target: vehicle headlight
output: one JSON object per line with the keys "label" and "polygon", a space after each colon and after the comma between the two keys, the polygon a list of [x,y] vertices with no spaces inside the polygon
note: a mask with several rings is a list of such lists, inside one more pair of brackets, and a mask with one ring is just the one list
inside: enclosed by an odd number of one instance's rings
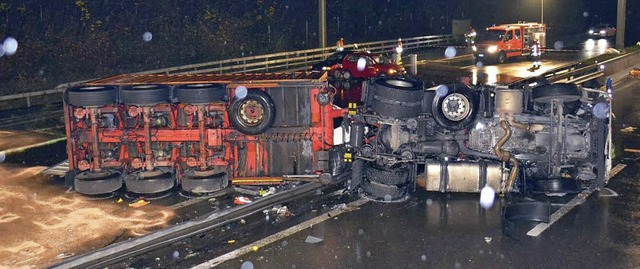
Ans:
{"label": "vehicle headlight", "polygon": [[331,67],[324,66],[323,68],[322,66],[322,70],[325,71],[331,70]]}
{"label": "vehicle headlight", "polygon": [[593,30],[588,30],[590,31],[587,33],[592,34],[595,32]]}
{"label": "vehicle headlight", "polygon": [[487,48],[487,52],[491,53],[495,53],[497,50],[498,49],[496,45],[492,45],[494,46],[490,46]]}
{"label": "vehicle headlight", "polygon": [[605,33],[605,30],[601,30],[600,33],[602,35],[606,34]]}
{"label": "vehicle headlight", "polygon": [[391,75],[392,75],[398,72],[397,71],[396,69],[391,69],[387,72]]}
{"label": "vehicle headlight", "polygon": [[472,49],[473,51],[477,51],[477,47],[474,45],[473,44]]}

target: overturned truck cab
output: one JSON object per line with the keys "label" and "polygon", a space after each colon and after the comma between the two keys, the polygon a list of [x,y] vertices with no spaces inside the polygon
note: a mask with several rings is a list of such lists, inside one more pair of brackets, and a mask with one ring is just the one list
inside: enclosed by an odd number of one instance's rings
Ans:
{"label": "overturned truck cab", "polygon": [[451,84],[425,89],[421,81],[408,78],[379,78],[365,83],[362,98],[363,104],[351,113],[346,121],[349,140],[346,149],[352,161],[352,173],[348,188],[361,191],[367,196],[382,201],[397,201],[405,198],[408,193],[418,187],[440,192],[478,192],[487,185],[500,193],[521,192],[525,189],[546,193],[555,192],[578,192],[586,188],[598,189],[607,184],[611,167],[610,108],[610,97],[606,92],[582,87],[574,84],[549,84],[523,89],[510,89],[505,87],[467,86],[460,84]]}

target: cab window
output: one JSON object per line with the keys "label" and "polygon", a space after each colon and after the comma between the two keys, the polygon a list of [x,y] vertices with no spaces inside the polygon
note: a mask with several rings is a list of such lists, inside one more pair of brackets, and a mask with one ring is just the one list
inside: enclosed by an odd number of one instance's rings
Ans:
{"label": "cab window", "polygon": [[513,32],[511,31],[507,31],[505,38],[505,41],[508,41],[512,39],[513,37]]}
{"label": "cab window", "polygon": [[516,39],[520,39],[521,35],[520,29],[516,29],[515,32],[515,37]]}

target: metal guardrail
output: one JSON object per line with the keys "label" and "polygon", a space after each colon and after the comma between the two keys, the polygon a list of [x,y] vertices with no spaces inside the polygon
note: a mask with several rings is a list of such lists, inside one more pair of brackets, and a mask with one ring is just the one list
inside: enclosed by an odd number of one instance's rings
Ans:
{"label": "metal guardrail", "polygon": [[[209,73],[240,73],[263,72],[272,72],[286,70],[303,70],[308,68],[314,63],[322,61],[337,50],[337,46],[330,47],[304,50],[277,53],[206,62],[133,73],[134,74],[186,74]],[[423,36],[407,38],[402,38],[404,52],[436,46],[448,45],[456,41],[452,35],[437,35],[435,36]],[[54,94],[61,94],[67,88],[90,80],[79,81],[61,84],[52,89],[10,95],[0,96],[0,102],[26,99],[27,107],[31,106],[31,99],[42,96]],[[389,40],[361,43],[348,44],[344,46],[345,49],[356,50],[367,50],[373,53],[383,53],[391,51],[396,45],[396,40]]]}

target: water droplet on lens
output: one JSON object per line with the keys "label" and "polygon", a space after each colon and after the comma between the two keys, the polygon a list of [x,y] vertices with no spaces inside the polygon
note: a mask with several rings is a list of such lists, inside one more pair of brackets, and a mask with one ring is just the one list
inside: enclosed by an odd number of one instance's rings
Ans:
{"label": "water droplet on lens", "polygon": [[287,242],[286,240],[282,242],[282,247],[286,247],[288,244],[288,240]]}
{"label": "water droplet on lens", "polygon": [[172,255],[173,259],[178,259],[180,255],[179,250],[178,252],[177,250],[173,252]]}
{"label": "water droplet on lens", "polygon": [[476,63],[476,67],[481,68],[483,67],[483,62],[479,61]]}
{"label": "water droplet on lens", "polygon": [[426,255],[422,255],[421,258],[422,261],[426,261],[427,259]]}
{"label": "water droplet on lens", "polygon": [[366,255],[367,257],[371,257],[371,252],[369,251],[367,251]]}
{"label": "water droplet on lens", "polygon": [[456,262],[454,266],[455,266],[456,269],[461,268],[461,264],[458,262]]}
{"label": "water droplet on lens", "polygon": [[17,40],[12,37],[9,37],[5,39],[3,44],[4,52],[7,56],[10,56],[16,53],[18,47],[18,43]]}
{"label": "water droplet on lens", "polygon": [[364,58],[359,58],[357,62],[357,70],[359,71],[363,71],[365,69],[366,65],[366,59]]}
{"label": "water droplet on lens", "polygon": [[151,41],[153,37],[152,33],[147,31],[147,32],[144,33],[142,37],[143,37],[143,41],[148,42],[150,42]]}
{"label": "water droplet on lens", "polygon": [[358,235],[364,235],[364,231],[361,229],[358,230]]}
{"label": "water droplet on lens", "polygon": [[427,206],[431,206],[433,204],[433,200],[431,199],[427,199],[426,202]]}
{"label": "water droplet on lens", "polygon": [[391,201],[392,199],[391,195],[388,194],[384,196],[384,200],[387,202]]}
{"label": "water droplet on lens", "polygon": [[558,50],[562,50],[564,46],[564,45],[563,41],[556,41],[554,44],[554,49]]}
{"label": "water droplet on lens", "polygon": [[240,100],[244,99],[247,95],[248,91],[247,87],[243,86],[237,86],[235,90],[235,94],[236,98],[240,99]]}
{"label": "water droplet on lens", "polygon": [[445,57],[448,58],[452,58],[456,56],[457,52],[455,48],[456,47],[450,46],[446,48],[445,53]]}
{"label": "water droplet on lens", "polygon": [[245,261],[243,264],[242,262],[241,269],[253,269],[254,267],[253,263],[250,261]]}
{"label": "water droplet on lens", "polygon": [[588,17],[589,16],[589,12],[585,12],[587,11],[583,12],[583,17]]}

